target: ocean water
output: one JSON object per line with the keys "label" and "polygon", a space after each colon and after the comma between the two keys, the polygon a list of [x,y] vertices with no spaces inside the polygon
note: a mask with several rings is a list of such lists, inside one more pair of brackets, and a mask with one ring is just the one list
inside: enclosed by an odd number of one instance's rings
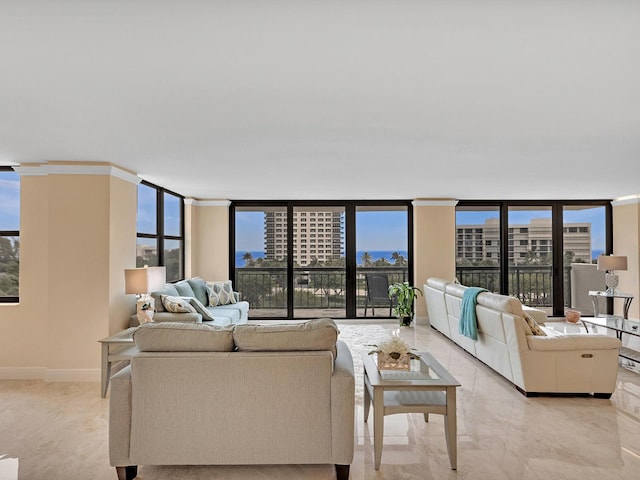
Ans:
{"label": "ocean water", "polygon": [[[381,250],[377,251],[367,251],[371,257],[371,261],[374,262],[379,259],[384,258],[390,261],[390,263],[393,263],[391,257],[395,250]],[[236,252],[235,257],[235,267],[243,267],[245,263],[242,256],[248,252],[243,251],[241,252]],[[254,259],[263,258],[265,255],[263,251],[250,251]],[[357,264],[361,264],[362,262],[361,258],[364,251],[356,251]],[[407,251],[397,250],[398,253],[406,258],[408,257]]]}

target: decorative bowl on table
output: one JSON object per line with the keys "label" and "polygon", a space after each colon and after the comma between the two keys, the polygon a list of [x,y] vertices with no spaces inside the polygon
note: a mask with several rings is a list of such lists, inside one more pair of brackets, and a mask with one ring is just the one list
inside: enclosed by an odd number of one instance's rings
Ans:
{"label": "decorative bowl on table", "polygon": [[581,313],[579,311],[573,310],[567,310],[565,314],[565,317],[568,322],[573,323],[578,323],[580,320]]}

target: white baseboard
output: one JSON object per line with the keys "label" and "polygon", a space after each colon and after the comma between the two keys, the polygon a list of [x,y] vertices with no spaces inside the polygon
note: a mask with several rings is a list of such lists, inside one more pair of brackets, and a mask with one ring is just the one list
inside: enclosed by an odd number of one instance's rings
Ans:
{"label": "white baseboard", "polygon": [[46,368],[42,367],[0,367],[0,380],[43,380]]}
{"label": "white baseboard", "polygon": [[101,369],[49,369],[42,367],[0,367],[0,380],[41,380],[47,382],[100,382],[101,374]]}

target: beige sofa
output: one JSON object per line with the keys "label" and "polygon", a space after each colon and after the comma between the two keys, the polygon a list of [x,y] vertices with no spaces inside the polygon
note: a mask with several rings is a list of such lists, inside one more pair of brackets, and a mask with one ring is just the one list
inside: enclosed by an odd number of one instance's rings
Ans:
{"label": "beige sofa", "polygon": [[593,393],[596,397],[609,398],[616,388],[620,341],[612,336],[581,333],[563,334],[542,326],[545,336],[535,336],[523,316],[523,307],[516,298],[485,292],[478,295],[476,308],[478,335],[477,342],[460,334],[458,328],[463,294],[467,287],[438,278],[429,278],[424,286],[424,291],[430,325],[514,384],[525,395],[540,393]]}
{"label": "beige sofa", "polygon": [[147,323],[134,332],[134,340],[141,352],[133,357],[130,365],[113,376],[111,382],[109,429],[110,462],[116,469],[120,479],[133,479],[137,473],[137,465],[241,465],[264,464],[334,464],[339,479],[347,480],[354,450],[354,374],[352,356],[346,344],[337,340],[338,331],[333,320],[321,319],[293,325],[241,325],[222,327],[192,323]]}

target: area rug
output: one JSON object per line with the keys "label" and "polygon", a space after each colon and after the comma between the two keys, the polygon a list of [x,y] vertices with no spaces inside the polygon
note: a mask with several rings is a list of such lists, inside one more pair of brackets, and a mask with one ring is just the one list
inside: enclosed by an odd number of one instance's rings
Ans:
{"label": "area rug", "polygon": [[340,334],[338,338],[343,341],[348,345],[353,357],[355,380],[355,396],[356,402],[362,402],[364,397],[363,370],[363,366],[361,354],[370,352],[373,349],[372,344],[377,344],[391,336],[386,331],[381,325],[339,325]]}

